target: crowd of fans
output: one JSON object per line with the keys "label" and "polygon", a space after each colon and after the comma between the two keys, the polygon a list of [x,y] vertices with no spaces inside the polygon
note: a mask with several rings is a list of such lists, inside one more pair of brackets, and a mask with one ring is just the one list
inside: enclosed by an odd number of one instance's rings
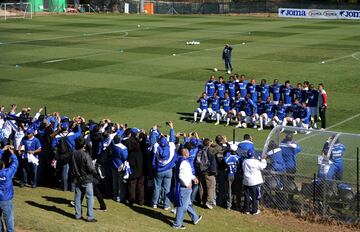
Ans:
{"label": "crowd of fans", "polygon": [[289,125],[306,129],[311,128],[318,128],[317,124],[319,116],[321,120],[321,129],[325,129],[326,123],[327,96],[323,83],[319,83],[317,88],[312,84],[307,81],[303,83],[297,83],[294,88],[288,79],[283,85],[276,78],[271,86],[263,78],[260,84],[256,84],[255,78],[247,81],[244,75],[235,74],[229,77],[227,83],[221,75],[217,81],[213,74],[205,85],[205,90],[197,101],[199,106],[194,113],[194,122],[198,122],[198,116],[200,116],[199,122],[201,123],[205,119],[216,120],[215,125],[218,125],[222,119],[227,127],[232,120],[238,123],[237,128],[251,126],[259,130],[263,130],[265,126],[269,127],[273,127],[277,125]]}

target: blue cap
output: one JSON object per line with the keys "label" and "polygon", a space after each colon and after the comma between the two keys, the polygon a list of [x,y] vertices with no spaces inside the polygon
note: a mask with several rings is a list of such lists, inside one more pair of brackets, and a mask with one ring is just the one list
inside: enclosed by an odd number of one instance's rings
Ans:
{"label": "blue cap", "polygon": [[26,130],[26,134],[34,134],[34,129],[33,128],[29,128]]}
{"label": "blue cap", "polygon": [[63,130],[67,130],[69,127],[69,123],[68,122],[65,122],[61,123],[61,129]]}
{"label": "blue cap", "polygon": [[255,157],[256,154],[254,149],[249,149],[247,153],[247,158],[251,158]]}
{"label": "blue cap", "polygon": [[131,128],[131,131],[130,131],[132,135],[136,135],[141,131],[137,128]]}
{"label": "blue cap", "polygon": [[162,147],[166,146],[167,144],[168,146],[168,141],[166,137],[161,137],[159,141],[158,140],[158,144]]}

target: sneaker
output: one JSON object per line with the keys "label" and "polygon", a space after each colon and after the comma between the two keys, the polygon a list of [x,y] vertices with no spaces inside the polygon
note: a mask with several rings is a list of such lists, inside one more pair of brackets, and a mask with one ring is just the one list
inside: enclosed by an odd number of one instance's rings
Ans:
{"label": "sneaker", "polygon": [[251,215],[256,215],[260,214],[260,210],[257,210],[256,212]]}
{"label": "sneaker", "polygon": [[172,208],[170,212],[174,214],[176,214],[176,208],[173,208],[173,210]]}
{"label": "sneaker", "polygon": [[167,211],[171,209],[170,207],[164,207],[164,210]]}
{"label": "sneaker", "polygon": [[257,129],[257,126],[255,125],[252,127],[255,129]]}
{"label": "sneaker", "polygon": [[171,226],[175,229],[181,229],[182,230],[186,229],[186,227],[182,225],[183,226]]}
{"label": "sneaker", "polygon": [[258,128],[258,131],[262,131],[264,129],[262,128]]}
{"label": "sneaker", "polygon": [[219,125],[219,122],[217,122],[213,125]]}
{"label": "sneaker", "polygon": [[194,225],[198,224],[202,219],[202,218],[201,214],[196,221],[195,220]]}
{"label": "sneaker", "polygon": [[228,127],[226,126],[230,126],[229,125],[228,121],[225,126]]}
{"label": "sneaker", "polygon": [[311,132],[310,131],[306,131],[305,134],[310,134]]}
{"label": "sneaker", "polygon": [[299,132],[296,131],[294,131],[294,135],[295,135]]}
{"label": "sneaker", "polygon": [[231,207],[227,207],[227,210],[231,210]]}
{"label": "sneaker", "polygon": [[213,206],[208,203],[206,203],[205,206],[209,209],[213,209]]}
{"label": "sneaker", "polygon": [[94,223],[98,221],[94,218],[92,219],[87,219],[86,222],[93,222]]}
{"label": "sneaker", "polygon": [[73,206],[75,206],[75,202],[74,201],[70,201],[70,205]]}
{"label": "sneaker", "polygon": [[247,215],[249,215],[251,213],[247,211],[247,212],[244,213]]}
{"label": "sneaker", "polygon": [[157,205],[152,205],[152,208],[155,209],[157,208]]}
{"label": "sneaker", "polygon": [[242,123],[242,127],[245,128],[247,128],[247,124],[246,123]]}
{"label": "sneaker", "polygon": [[240,123],[234,128],[241,128],[242,126],[242,124]]}

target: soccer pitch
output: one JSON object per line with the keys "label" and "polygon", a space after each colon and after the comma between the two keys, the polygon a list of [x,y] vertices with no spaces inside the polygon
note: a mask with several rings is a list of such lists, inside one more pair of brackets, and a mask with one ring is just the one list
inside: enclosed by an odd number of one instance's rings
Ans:
{"label": "soccer pitch", "polygon": [[[288,79],[293,84],[307,80],[315,84],[323,82],[329,97],[329,107],[327,112],[328,126],[331,130],[355,133],[360,133],[359,117],[353,117],[360,113],[358,77],[360,73],[360,23],[356,21],[286,19],[238,16],[166,16],[122,15],[108,14],[110,15],[46,16],[35,17],[31,20],[12,20],[0,22],[0,103],[8,107],[15,102],[19,106],[29,106],[36,110],[46,104],[48,112],[57,110],[63,115],[73,116],[82,115],[87,119],[98,120],[108,118],[136,127],[148,129],[155,124],[162,125],[161,131],[166,132],[165,121],[174,120],[176,132],[186,132],[197,131],[200,136],[213,138],[218,134],[224,134],[232,138],[232,127],[216,126],[211,123],[191,124],[193,110],[198,106],[196,102],[215,66],[219,71],[215,75],[222,75],[227,79],[221,58],[222,47],[226,42],[234,46],[233,61],[235,73],[244,74],[249,78],[255,78],[258,84],[263,77],[270,83],[276,78],[283,82]],[[236,135],[239,140],[245,133],[250,133],[255,139],[256,148],[261,148],[268,134],[268,130],[259,132],[253,129],[236,129]],[[200,40],[200,45],[188,46],[185,41]]]}

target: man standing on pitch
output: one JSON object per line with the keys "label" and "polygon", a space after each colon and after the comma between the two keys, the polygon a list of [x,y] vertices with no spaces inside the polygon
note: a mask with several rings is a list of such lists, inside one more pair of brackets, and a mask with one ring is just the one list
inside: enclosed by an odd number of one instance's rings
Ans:
{"label": "man standing on pitch", "polygon": [[233,48],[227,44],[224,47],[222,57],[224,61],[226,70],[229,75],[232,71],[233,70],[231,60],[231,56],[232,50]]}

